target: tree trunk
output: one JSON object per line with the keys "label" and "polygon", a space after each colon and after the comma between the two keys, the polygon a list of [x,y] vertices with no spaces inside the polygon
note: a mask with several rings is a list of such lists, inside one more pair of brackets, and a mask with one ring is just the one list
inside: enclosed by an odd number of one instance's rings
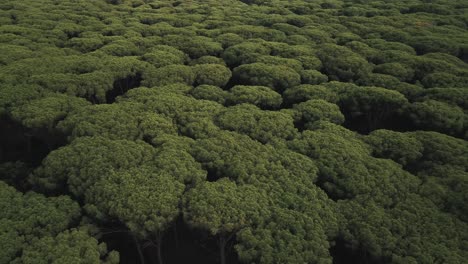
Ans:
{"label": "tree trunk", "polygon": [[226,246],[226,237],[225,239],[224,235],[220,235],[219,238],[219,242],[220,256],[220,260],[221,264],[226,264],[225,248]]}
{"label": "tree trunk", "polygon": [[25,135],[27,143],[27,149],[28,157],[31,158],[32,158],[32,136],[28,133],[25,134]]}
{"label": "tree trunk", "polygon": [[158,260],[159,264],[163,264],[163,260],[162,256],[161,247],[162,235],[160,234],[155,235],[157,236],[157,250]]}
{"label": "tree trunk", "polygon": [[175,223],[173,227],[174,234],[175,244],[176,249],[180,248],[179,247],[179,242],[177,228],[177,223]]}
{"label": "tree trunk", "polygon": [[132,237],[136,246],[137,251],[140,259],[140,263],[143,264],[145,264],[145,258],[139,242],[135,235],[132,234]]}
{"label": "tree trunk", "polygon": [[124,94],[123,89],[123,83],[124,82],[120,81],[119,80],[118,85],[120,89],[121,95],[123,95]]}

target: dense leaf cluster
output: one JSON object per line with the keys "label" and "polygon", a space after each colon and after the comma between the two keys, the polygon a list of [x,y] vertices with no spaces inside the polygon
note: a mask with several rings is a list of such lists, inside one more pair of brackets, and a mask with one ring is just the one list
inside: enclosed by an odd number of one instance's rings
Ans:
{"label": "dense leaf cluster", "polygon": [[194,1],[154,0],[2,0],[0,8],[0,263],[119,263],[115,242],[106,238],[106,230],[128,234],[139,255],[120,251],[121,260],[139,258],[140,263],[167,260],[166,236],[179,226],[212,248],[215,240],[218,250],[214,253],[220,262],[262,263],[337,263],[344,258],[361,263],[464,263],[468,257],[468,142],[468,5],[464,0],[404,1],[292,0]]}

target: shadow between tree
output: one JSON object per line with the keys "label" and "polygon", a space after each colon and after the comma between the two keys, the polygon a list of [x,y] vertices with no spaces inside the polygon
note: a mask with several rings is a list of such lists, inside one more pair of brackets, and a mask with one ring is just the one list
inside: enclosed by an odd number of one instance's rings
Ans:
{"label": "shadow between tree", "polygon": [[[203,231],[193,229],[186,224],[180,215],[175,222],[165,233],[162,239],[162,248],[161,248],[163,263],[166,264],[192,263],[215,264],[220,263],[219,250],[216,238]],[[142,263],[139,256],[137,246],[129,232],[109,232],[103,236],[101,240],[106,243],[109,249],[118,251],[120,254],[120,263],[125,264],[138,264]],[[158,264],[157,247],[150,242],[141,241],[140,244],[144,258],[145,264]],[[232,243],[227,246],[226,256],[227,264],[238,264],[238,258]]]}
{"label": "shadow between tree", "polygon": [[129,90],[135,88],[140,87],[141,81],[142,81],[142,77],[140,73],[136,73],[134,76],[132,75],[127,76],[127,77],[115,80],[113,84],[113,89],[106,92],[106,101],[109,105],[110,104],[115,102],[116,97],[120,96],[124,94]]}

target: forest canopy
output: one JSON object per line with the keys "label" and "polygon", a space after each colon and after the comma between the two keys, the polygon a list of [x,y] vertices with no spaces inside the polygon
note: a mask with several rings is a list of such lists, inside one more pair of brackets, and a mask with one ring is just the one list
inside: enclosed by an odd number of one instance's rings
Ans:
{"label": "forest canopy", "polygon": [[2,0],[0,4],[0,213],[0,263],[142,263],[261,263],[337,263],[466,263],[468,252],[468,3],[464,0],[402,0],[388,1],[366,0],[189,0]]}

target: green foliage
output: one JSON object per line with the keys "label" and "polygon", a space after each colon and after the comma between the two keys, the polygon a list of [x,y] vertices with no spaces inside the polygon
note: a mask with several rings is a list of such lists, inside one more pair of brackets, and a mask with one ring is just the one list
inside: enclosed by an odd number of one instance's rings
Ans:
{"label": "green foliage", "polygon": [[460,107],[433,100],[429,100],[421,102],[417,102],[410,105],[405,109],[406,114],[418,128],[446,133],[450,135],[456,135],[462,132],[465,128],[465,113]]}
{"label": "green foliage", "polygon": [[223,49],[220,43],[214,41],[210,38],[202,36],[194,36],[172,35],[164,36],[163,43],[167,45],[176,47],[190,56],[191,59],[198,58],[204,56],[216,56],[220,54],[223,50]]}
{"label": "green foliage", "polygon": [[259,26],[247,25],[239,25],[237,26],[233,26],[225,29],[225,33],[234,33],[246,39],[257,38],[263,39],[269,41],[282,41],[286,39],[286,37],[284,33],[280,31],[264,27]]}
{"label": "green foliage", "polygon": [[312,127],[314,122],[319,121],[327,121],[338,124],[342,124],[345,119],[339,108],[336,104],[330,103],[324,100],[318,99],[313,99],[298,104],[293,106],[293,109],[298,113],[295,116],[296,122],[301,122],[306,129]]}
{"label": "green foliage", "polygon": [[136,142],[124,140],[112,140],[101,137],[82,137],[74,140],[68,145],[51,152],[35,172],[31,180],[39,187],[49,190],[59,190],[63,189],[67,186],[72,193],[78,196],[82,195],[92,184],[108,173],[114,168],[129,168],[142,165],[152,160],[155,154],[155,150],[149,145],[141,141]]}
{"label": "green foliage", "polygon": [[327,247],[328,243],[323,228],[316,220],[318,220],[292,210],[275,208],[272,214],[271,221],[261,227],[245,229],[238,233],[237,237],[240,242],[236,247],[239,255],[239,259],[243,262],[268,263],[332,263]]}
{"label": "green foliage", "polygon": [[416,55],[416,52],[413,47],[401,42],[390,41],[382,39],[369,39],[364,41],[371,47],[381,51],[386,51],[390,50],[397,51],[401,51],[406,53],[409,55]]}
{"label": "green foliage", "polygon": [[284,91],[283,96],[287,104],[290,105],[306,101],[312,99],[319,99],[327,101],[333,103],[338,103],[338,96],[333,90],[323,86],[317,85],[312,85],[305,84],[289,88]]}
{"label": "green foliage", "polygon": [[229,235],[249,226],[261,224],[268,214],[267,207],[268,203],[268,199],[266,194],[249,185],[238,186],[233,182],[227,179],[221,179],[215,182],[207,182],[192,189],[184,197],[184,203],[186,204],[184,212],[184,218],[190,225],[207,231],[213,235]]}
{"label": "green foliage", "polygon": [[338,199],[343,199],[364,196],[375,201],[383,206],[390,205],[403,198],[412,190],[417,187],[418,183],[416,178],[403,170],[396,163],[386,160],[373,159],[370,155],[370,150],[365,144],[354,136],[354,139],[348,135],[344,135],[338,130],[321,129],[314,131],[305,130],[300,137],[290,142],[290,148],[317,160],[319,168],[319,179],[322,188],[326,190],[329,196]]}
{"label": "green foliage", "polygon": [[[436,263],[466,263],[467,218],[468,100],[466,89],[468,83],[467,6],[462,0],[418,1],[319,1],[253,0],[157,1],[153,0],[61,1],[3,0],[0,4],[0,175],[0,263],[118,263],[118,253],[108,251],[100,241],[112,240],[112,248],[120,248],[123,262],[139,248],[140,263],[152,262],[150,251],[158,252],[159,263],[173,259],[173,243],[161,246],[163,233],[174,226],[175,238],[191,238],[212,253],[215,240],[220,248],[220,263],[337,263],[341,262]],[[105,233],[127,232],[135,245]],[[186,242],[178,254],[188,258],[192,256]],[[80,219],[80,205],[87,215]],[[196,257],[185,261],[200,262]]]}
{"label": "green foliage", "polygon": [[418,161],[418,159],[422,157],[423,148],[424,148],[423,144],[416,139],[406,134],[383,129],[381,130],[376,130],[371,133],[364,139],[368,144],[372,146],[372,151],[374,156],[381,158],[391,159],[396,162],[404,166]]}
{"label": "green foliage", "polygon": [[236,81],[241,84],[250,85],[254,85],[267,86],[276,90],[280,92],[286,89],[286,88],[295,86],[300,84],[300,75],[292,69],[285,66],[281,66],[269,65],[261,63],[254,63],[250,64],[245,64],[238,67],[234,69],[233,74]]}
{"label": "green foliage", "polygon": [[50,263],[80,263],[84,264],[90,263],[115,264],[119,263],[119,253],[114,251],[107,253],[106,245],[104,243],[100,243],[94,238],[89,235],[86,230],[74,229],[67,230],[59,234],[55,237],[47,236],[40,239],[33,240],[32,243],[25,248],[21,257],[14,263],[21,263],[28,264],[39,263],[43,264]]}
{"label": "green foliage", "polygon": [[241,43],[245,40],[242,37],[236,34],[232,33],[225,33],[216,37],[216,41],[222,44],[223,48],[225,49],[231,46],[233,46]]}
{"label": "green foliage", "polygon": [[26,79],[28,83],[43,87],[50,91],[64,93],[87,98],[94,102],[105,102],[107,92],[113,89],[114,81],[130,77],[134,77],[150,68],[150,65],[137,59],[136,57],[114,57],[104,56],[101,58],[89,55],[83,56],[65,56],[49,56],[45,59],[41,58],[31,58],[15,62],[4,69],[10,78],[7,82],[14,83],[23,83]]}
{"label": "green foliage", "polygon": [[303,68],[301,62],[295,59],[276,57],[278,56],[267,56],[263,55],[253,59],[252,61],[248,61],[245,63],[254,63],[254,62],[267,64],[270,65],[286,66],[294,70],[299,73],[301,72]]}
{"label": "green foliage", "polygon": [[[440,74],[443,78],[444,83],[447,81],[446,75],[455,73],[462,74],[464,71],[455,64],[447,60],[435,59],[429,54],[426,55],[416,57],[415,59],[407,63],[411,65],[410,66],[415,68],[415,79],[421,80],[430,74],[437,73],[434,77]],[[426,83],[431,84],[430,80],[435,82],[433,83],[437,83],[437,79],[428,77]]]}
{"label": "green foliage", "polygon": [[97,35],[96,36],[90,37],[79,37],[70,39],[67,45],[69,47],[79,51],[83,53],[92,52],[97,50],[101,48],[104,44],[104,42],[101,36]]}
{"label": "green foliage", "polygon": [[86,192],[86,204],[85,209],[92,215],[100,216],[104,215],[114,217],[126,225],[131,232],[142,238],[150,237],[151,234],[158,234],[164,231],[172,221],[176,218],[179,213],[179,203],[185,186],[172,175],[163,171],[159,173],[157,169],[149,167],[137,167],[126,170],[121,170],[110,173],[98,181],[90,188]]}
{"label": "green foliage", "polygon": [[[188,115],[197,117],[198,118],[205,118],[212,117],[222,109],[222,105],[217,103],[205,100],[197,100],[192,97],[184,94],[190,91],[185,89],[188,86],[178,86],[168,86],[156,88],[141,88],[133,89],[126,93],[125,97],[122,97],[118,102],[129,102],[140,103],[145,111],[151,111],[171,119],[179,125],[186,125],[187,121],[185,120]],[[184,88],[182,92],[174,92],[172,88]]]}
{"label": "green foliage", "polygon": [[204,56],[197,59],[190,61],[190,65],[205,64],[219,64],[225,66],[226,66],[226,64],[223,59],[213,56]]}
{"label": "green foliage", "polygon": [[[368,60],[375,61],[384,60],[380,56],[379,50],[373,47],[372,47],[367,43],[366,43],[354,40],[356,41],[351,41],[344,44],[344,46],[350,49],[354,52],[360,55]],[[386,45],[389,42],[385,42]]]}
{"label": "green foliage", "polygon": [[253,4],[258,5],[259,5],[271,2],[271,0],[241,0],[241,2],[251,5]]}
{"label": "green foliage", "polygon": [[247,63],[261,56],[270,54],[270,49],[259,43],[249,42],[244,42],[239,44],[235,45],[229,47],[223,52],[222,57],[227,64],[231,67],[239,66],[239,65]]}
{"label": "green foliage", "polygon": [[183,65],[179,65],[173,64],[149,71],[144,73],[143,78],[142,85],[150,87],[158,86],[162,86],[171,84],[180,83],[191,85],[194,83],[196,76],[191,67]]}
{"label": "green foliage", "polygon": [[468,148],[467,144],[464,140],[451,137],[440,133],[428,131],[418,131],[409,133],[413,137],[414,137],[424,145],[423,158],[424,162],[418,163],[419,167],[424,168],[442,165],[448,165],[456,167],[461,167],[463,168],[467,166],[468,158],[465,154]]}
{"label": "green foliage", "polygon": [[14,162],[7,162],[0,164],[0,180],[5,182],[7,184],[14,186],[19,186],[23,187],[27,186],[26,179],[31,172],[33,168],[31,168],[29,164],[21,161]]}
{"label": "green foliage", "polygon": [[55,235],[64,230],[74,221],[80,216],[80,209],[77,203],[73,201],[67,196],[61,196],[49,198],[37,193],[31,192],[24,194],[17,191],[13,188],[2,182],[0,184],[2,189],[1,193],[2,197],[0,205],[2,212],[2,220],[7,221],[12,221],[10,228],[17,231],[21,235],[28,239],[35,236],[39,237],[47,235]]}
{"label": "green foliage", "polygon": [[314,85],[326,82],[328,81],[328,77],[318,71],[314,70],[305,70],[300,72],[301,76],[302,83],[305,84],[309,84]]}
{"label": "green foliage", "polygon": [[64,119],[70,112],[79,111],[83,108],[89,105],[89,102],[81,98],[79,98],[62,94],[53,94],[45,97],[30,101],[29,103],[12,109],[11,112],[12,117],[26,127],[31,128],[43,128],[52,129],[58,121]]}
{"label": "green foliage", "polygon": [[396,62],[392,62],[394,63],[386,63],[375,66],[374,71],[376,73],[378,73],[390,75],[395,77],[402,81],[411,81],[414,75],[414,70],[407,66]]}
{"label": "green foliage", "polygon": [[213,101],[222,104],[224,104],[227,97],[228,97],[228,93],[219,87],[210,85],[201,85],[194,88],[193,89],[190,93],[194,98]]}
{"label": "green foliage", "polygon": [[370,72],[372,68],[366,60],[346,47],[331,44],[327,44],[322,46],[318,52],[318,56],[323,64],[323,67],[325,72],[331,80],[349,81],[356,80]]}
{"label": "green foliage", "polygon": [[263,42],[264,44],[265,45],[271,49],[271,55],[276,56],[284,57],[285,58],[291,58],[295,59],[298,58],[300,62],[302,57],[308,57],[308,56],[312,57],[315,56],[316,51],[309,46],[305,45],[288,45],[284,43],[280,42]]}
{"label": "green foliage", "polygon": [[381,87],[389,89],[394,89],[394,88],[399,86],[401,83],[398,78],[394,77],[390,75],[375,73],[371,73],[357,80],[356,83],[357,84],[361,86],[372,86]]}
{"label": "green foliage", "polygon": [[20,85],[6,85],[4,86],[0,86],[0,115],[8,113],[13,106],[18,107],[27,102],[34,99],[39,98],[41,94],[41,90],[38,86],[24,85],[26,86]]}
{"label": "green foliage", "polygon": [[301,33],[310,38],[313,42],[321,44],[328,43],[332,43],[333,41],[331,38],[330,34],[325,31],[322,29],[310,26],[308,27],[306,27],[301,30]]}
{"label": "green foliage", "polygon": [[318,58],[314,56],[309,56],[305,55],[307,56],[300,56],[296,59],[299,60],[302,64],[303,68],[306,70],[319,70],[323,67],[322,63],[319,58]]}
{"label": "green foliage", "polygon": [[184,52],[180,50],[177,47],[165,45],[158,44],[160,45],[151,45],[149,48],[149,53],[156,52],[164,52],[169,53],[177,57],[179,59],[177,60],[185,61],[187,56]]}
{"label": "green foliage", "polygon": [[363,116],[367,119],[368,128],[371,130],[379,126],[379,123],[386,118],[400,110],[408,103],[406,98],[398,92],[376,87],[361,87],[351,88],[351,87],[340,92],[339,93],[339,102],[340,108],[351,116]]}
{"label": "green foliage", "polygon": [[[297,187],[289,187],[295,184],[310,185],[315,181],[317,169],[313,161],[304,156],[297,153],[285,150],[281,152],[269,145],[263,145],[247,136],[232,132],[225,131],[221,131],[211,137],[197,140],[192,149],[192,154],[207,170],[211,172],[214,178],[228,177],[240,183],[252,183],[268,190],[277,189],[282,190]],[[286,203],[290,202],[285,200]]]}
{"label": "green foliage", "polygon": [[128,40],[116,40],[104,46],[97,51],[112,56],[121,56],[119,57],[128,56],[132,56],[139,55],[140,51],[138,47],[132,42]]}
{"label": "green foliage", "polygon": [[428,4],[422,4],[414,5],[410,6],[409,11],[409,12],[413,13],[422,12],[429,13],[433,13],[443,15],[447,15],[451,14],[451,11],[447,8],[442,5],[438,4],[430,3],[426,3]]}
{"label": "green foliage", "polygon": [[232,106],[221,112],[215,119],[215,123],[222,128],[248,135],[252,138],[264,143],[273,142],[278,139],[292,139],[297,132],[294,126],[292,117],[286,114],[274,111],[267,111],[261,110],[255,106],[250,104],[242,104],[240,105]]}
{"label": "green foliage", "polygon": [[225,66],[218,64],[198,64],[194,66],[193,70],[196,76],[195,79],[195,83],[198,85],[203,85],[203,84],[216,86],[220,87],[224,87],[228,82],[232,76],[231,70]]}
{"label": "green foliage", "polygon": [[451,54],[455,56],[459,55],[459,47],[456,42],[441,38],[437,36],[418,36],[411,39],[410,43],[415,49],[419,54],[424,54],[432,52],[439,52]]}
{"label": "green foliage", "polygon": [[465,198],[468,194],[467,190],[468,184],[466,171],[461,167],[445,165],[438,165],[426,170],[420,171],[417,175],[425,180],[419,191],[420,195],[430,200],[442,211],[444,211],[454,215],[464,222],[467,222],[468,218],[466,213],[467,207],[466,203],[464,202]]}
{"label": "green foliage", "polygon": [[385,257],[396,263],[414,263],[425,262],[429,263],[439,260],[449,263],[461,263],[467,254],[463,249],[464,237],[467,227],[466,223],[458,221],[449,215],[439,212],[432,203],[414,194],[391,209],[384,209],[367,200],[350,202],[344,201],[338,203],[343,213],[344,228],[341,232],[343,237],[348,241],[353,248],[361,247],[366,249],[369,254],[376,257]]}
{"label": "green foliage", "polygon": [[425,89],[422,95],[422,100],[426,101],[427,100],[433,100],[443,102],[454,105],[457,105],[463,109],[468,109],[468,90],[461,88],[433,88],[429,89]]}
{"label": "green foliage", "polygon": [[17,191],[3,182],[0,182],[0,208],[2,212],[0,219],[0,246],[2,250],[0,253],[0,262],[9,263],[22,254],[22,250],[29,247],[29,242],[48,236],[55,236],[66,229],[80,217],[80,209],[79,205],[67,196],[52,197],[48,198],[40,194],[29,192],[24,194]]}
{"label": "green foliage", "polygon": [[[274,23],[276,24],[272,24],[271,27],[277,30],[279,30],[287,34],[288,35],[301,33],[299,27],[286,23]],[[282,17],[280,17],[279,20],[282,20]],[[290,35],[289,37],[291,37]]]}
{"label": "green foliage", "polygon": [[171,120],[154,113],[144,112],[140,110],[143,106],[130,103],[128,104],[92,105],[84,108],[71,114],[65,119],[59,123],[58,128],[66,134],[72,139],[85,136],[104,136],[110,139],[127,139],[131,140],[142,139],[153,139],[158,136],[166,134],[176,134],[177,130]]}
{"label": "green foliage", "polygon": [[230,89],[229,93],[230,92],[227,100],[228,104],[236,104],[249,103],[257,106],[262,109],[275,109],[279,108],[282,102],[282,98],[281,95],[271,89],[271,88],[263,86],[252,86],[236,85]]}
{"label": "green foliage", "polygon": [[0,65],[5,65],[21,59],[27,58],[32,56],[32,52],[29,48],[21,46],[15,45],[3,44],[0,49]]}
{"label": "green foliage", "polygon": [[432,73],[425,76],[421,81],[424,86],[428,88],[438,87],[441,88],[447,87],[449,88],[462,87],[466,85],[468,83],[456,75],[450,73],[440,72],[435,72],[437,73]]}
{"label": "green foliage", "polygon": [[418,100],[419,97],[424,93],[425,89],[422,87],[418,85],[401,82],[396,86],[388,89],[397,91],[405,96],[410,102]]}
{"label": "green foliage", "polygon": [[185,57],[176,55],[176,54],[165,51],[160,50],[156,50],[149,53],[144,54],[142,57],[143,60],[148,62],[158,68],[174,64],[183,64],[184,62],[184,58]]}

